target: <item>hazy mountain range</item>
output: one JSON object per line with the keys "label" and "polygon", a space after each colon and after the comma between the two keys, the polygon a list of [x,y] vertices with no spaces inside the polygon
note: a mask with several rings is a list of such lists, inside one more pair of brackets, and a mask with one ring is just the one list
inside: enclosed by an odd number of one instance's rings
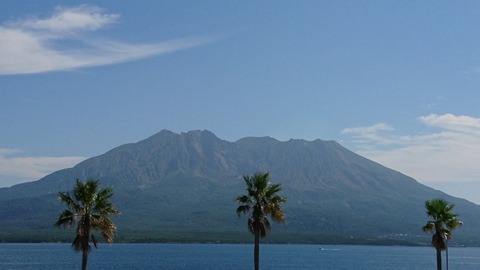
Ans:
{"label": "hazy mountain range", "polygon": [[282,194],[289,200],[284,206],[286,224],[276,225],[265,241],[343,243],[429,243],[430,235],[422,233],[421,228],[428,220],[424,208],[424,200],[441,197],[457,205],[454,210],[465,225],[453,233],[457,244],[478,245],[480,241],[477,231],[480,227],[480,206],[459,198],[455,198],[421,184],[409,177],[351,152],[334,141],[321,141],[292,140],[284,142],[268,137],[247,137],[234,142],[223,141],[208,131],[194,131],[178,134],[165,130],[139,142],[122,145],[99,156],[88,159],[71,168],[55,172],[37,181],[0,189],[0,241],[53,241],[70,239],[74,231],[56,229],[52,225],[64,206],[56,198],[58,192],[71,190],[77,178],[82,179],[91,178],[100,179],[102,186],[111,186],[115,191],[114,202],[123,214],[115,219],[118,229],[117,241],[250,241],[251,237],[246,229],[246,219],[237,217],[234,197],[246,193],[242,176],[260,171],[270,171],[272,182],[283,184]]}

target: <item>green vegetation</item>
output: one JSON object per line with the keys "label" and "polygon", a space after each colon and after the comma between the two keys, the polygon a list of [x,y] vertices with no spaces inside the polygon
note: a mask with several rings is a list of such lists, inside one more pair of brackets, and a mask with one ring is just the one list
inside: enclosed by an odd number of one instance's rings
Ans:
{"label": "green vegetation", "polygon": [[[425,201],[425,207],[427,211],[427,215],[433,218],[433,220],[427,222],[427,224],[422,228],[424,232],[432,232],[432,245],[436,250],[437,270],[442,270],[442,266],[441,251],[447,249],[447,242],[445,241],[452,239],[451,232],[454,229],[461,226],[463,223],[456,218],[458,215],[451,212],[454,207],[454,204],[450,204],[446,201],[442,199],[434,199]],[[447,255],[447,270],[448,268],[448,253]]]}
{"label": "green vegetation", "polygon": [[72,192],[59,192],[59,199],[68,206],[59,216],[55,225],[59,227],[62,226],[71,226],[77,222],[76,235],[72,244],[72,248],[77,252],[82,251],[82,270],[87,270],[87,265],[88,253],[91,249],[90,242],[90,237],[96,249],[98,242],[92,231],[99,230],[105,240],[110,243],[113,241],[113,237],[116,227],[109,217],[109,215],[119,214],[114,205],[109,201],[113,195],[113,191],[109,188],[99,189],[99,181],[90,179],[84,183],[78,180]]}
{"label": "green vegetation", "polygon": [[254,236],[254,262],[255,270],[259,270],[259,250],[260,238],[264,238],[271,229],[268,217],[269,215],[274,222],[284,222],[285,216],[281,208],[280,204],[286,202],[286,199],[276,193],[281,191],[281,184],[271,184],[269,178],[269,173],[263,173],[259,172],[251,176],[243,176],[244,180],[247,186],[247,195],[237,196],[236,201],[240,203],[236,211],[238,215],[252,213],[248,220],[248,229]]}
{"label": "green vegetation", "polygon": [[[240,244],[253,243],[253,239],[248,234],[243,231],[224,231],[220,232],[212,230],[195,231],[195,230],[182,231],[172,230],[167,231],[155,230],[143,230],[125,229],[118,227],[115,237],[115,243],[236,243]],[[416,240],[391,237],[380,238],[373,235],[364,235],[352,237],[348,235],[331,233],[312,232],[308,233],[302,232],[286,232],[279,230],[262,241],[263,244],[296,244],[351,245],[382,245],[425,246],[424,238],[417,237]],[[71,241],[71,233],[67,231],[42,230],[28,231],[21,229],[19,230],[13,230],[8,233],[0,233],[0,243],[43,243],[41,242],[55,243],[59,242],[66,243]],[[470,246],[474,246],[473,242]]]}

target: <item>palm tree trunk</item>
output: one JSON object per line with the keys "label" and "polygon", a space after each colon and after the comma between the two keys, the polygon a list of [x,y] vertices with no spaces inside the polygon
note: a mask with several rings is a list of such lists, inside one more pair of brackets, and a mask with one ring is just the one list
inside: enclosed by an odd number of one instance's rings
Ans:
{"label": "palm tree trunk", "polygon": [[437,266],[437,270],[442,270],[442,263],[441,252],[441,248],[439,247],[440,248],[436,248],[436,252]]}
{"label": "palm tree trunk", "polygon": [[259,257],[260,239],[260,229],[258,225],[254,228],[255,232],[254,253],[254,262],[255,270],[259,270]]}
{"label": "palm tree trunk", "polygon": [[82,270],[86,270],[87,268],[87,267],[88,251],[85,251],[85,249],[82,253]]}
{"label": "palm tree trunk", "polygon": [[86,270],[87,268],[87,264],[89,248],[89,244],[90,226],[90,222],[89,218],[86,218],[84,231],[84,235],[82,235],[82,270]]}

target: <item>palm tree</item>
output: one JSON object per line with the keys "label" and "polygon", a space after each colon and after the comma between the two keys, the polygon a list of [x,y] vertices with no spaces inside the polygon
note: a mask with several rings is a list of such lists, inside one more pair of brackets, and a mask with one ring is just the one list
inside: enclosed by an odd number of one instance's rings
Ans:
{"label": "palm tree", "polygon": [[108,215],[115,215],[119,213],[113,204],[109,201],[113,195],[113,191],[109,188],[99,189],[99,180],[89,179],[84,183],[77,179],[74,189],[70,192],[61,192],[58,194],[59,200],[65,203],[67,207],[59,216],[55,226],[71,226],[77,222],[76,235],[71,247],[77,252],[82,251],[82,270],[87,269],[87,262],[88,254],[91,249],[90,242],[90,237],[96,249],[98,243],[97,239],[92,232],[96,230],[100,232],[105,240],[109,243],[113,242],[113,237],[116,227]]}
{"label": "palm tree", "polygon": [[[446,201],[442,199],[434,199],[425,201],[425,207],[427,211],[427,215],[433,218],[433,220],[427,222],[427,224],[422,228],[424,232],[432,232],[432,245],[436,250],[437,270],[442,270],[442,266],[441,251],[446,249],[447,245],[446,241],[452,239],[451,232],[454,229],[461,226],[463,223],[456,218],[458,215],[451,212],[455,205],[454,204],[450,204]],[[447,270],[448,268],[448,262],[447,264]]]}
{"label": "palm tree", "polygon": [[239,196],[235,200],[241,205],[236,209],[237,215],[252,213],[248,220],[248,229],[253,234],[255,239],[254,246],[254,260],[255,270],[259,270],[259,252],[260,238],[264,238],[271,229],[269,221],[267,217],[270,216],[273,221],[279,223],[283,222],[285,220],[285,216],[279,204],[286,202],[286,199],[277,194],[281,189],[281,184],[271,184],[269,178],[269,173],[258,172],[252,176],[244,176],[243,178],[247,186],[247,190],[248,194]]}

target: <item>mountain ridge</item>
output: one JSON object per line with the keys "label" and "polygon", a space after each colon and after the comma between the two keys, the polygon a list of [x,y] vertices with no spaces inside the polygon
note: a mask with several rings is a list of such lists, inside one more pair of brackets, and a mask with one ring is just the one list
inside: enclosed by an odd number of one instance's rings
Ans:
{"label": "mountain ridge", "polygon": [[[423,235],[420,228],[427,219],[423,205],[424,201],[436,197],[442,197],[458,205],[456,209],[465,223],[464,229],[465,237],[459,237],[465,243],[480,243],[474,229],[480,225],[480,207],[463,199],[453,197],[420,184],[414,179],[356,154],[333,141],[293,139],[282,142],[270,137],[247,137],[231,142],[220,139],[212,132],[196,130],[178,134],[167,130],[163,130],[143,140],[118,146],[101,155],[86,160],[71,168],[57,171],[37,181],[0,189],[0,237],[21,228],[26,221],[19,213],[31,212],[33,216],[40,216],[37,230],[50,232],[56,203],[60,211],[61,207],[55,200],[57,192],[71,189],[75,179],[100,178],[102,185],[113,187],[115,193],[114,200],[124,214],[117,221],[120,234],[149,236],[152,240],[176,238],[183,234],[223,234],[224,240],[235,234],[245,235],[244,220],[239,220],[234,211],[236,206],[233,199],[245,191],[242,175],[269,170],[273,182],[282,184],[284,196],[289,200],[285,207],[287,223],[273,228],[281,235],[334,235],[338,238],[347,237],[381,240],[399,238],[394,235],[409,235],[399,240],[413,242],[429,241],[427,235]],[[22,204],[34,205],[31,210],[25,210]]]}

